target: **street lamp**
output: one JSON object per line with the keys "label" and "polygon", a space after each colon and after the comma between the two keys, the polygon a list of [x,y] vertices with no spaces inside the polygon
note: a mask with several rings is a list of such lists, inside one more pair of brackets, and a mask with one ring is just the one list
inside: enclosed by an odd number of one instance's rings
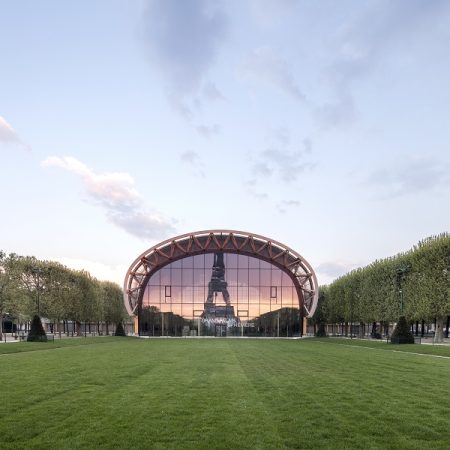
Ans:
{"label": "street lamp", "polygon": [[396,269],[397,279],[398,292],[400,297],[400,316],[403,316],[403,306],[404,302],[403,295],[403,283],[406,277],[407,272],[410,270],[411,267],[408,263],[407,265],[401,266]]}
{"label": "street lamp", "polygon": [[41,288],[40,283],[40,279],[41,275],[45,272],[43,269],[36,267],[31,269],[31,272],[36,275],[37,279],[36,280],[37,302],[37,315],[40,316],[40,290]]}

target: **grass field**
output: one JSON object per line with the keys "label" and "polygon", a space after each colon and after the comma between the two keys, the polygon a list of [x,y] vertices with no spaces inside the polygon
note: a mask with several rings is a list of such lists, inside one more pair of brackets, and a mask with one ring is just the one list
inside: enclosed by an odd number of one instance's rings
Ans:
{"label": "grass field", "polygon": [[450,358],[439,358],[434,356],[450,356],[450,348],[425,346],[394,346],[383,343],[327,339],[282,340],[220,339],[140,339],[112,338],[63,339],[54,343],[17,343],[0,345],[0,449],[122,448],[196,448],[204,449],[223,448],[273,448],[450,449]]}

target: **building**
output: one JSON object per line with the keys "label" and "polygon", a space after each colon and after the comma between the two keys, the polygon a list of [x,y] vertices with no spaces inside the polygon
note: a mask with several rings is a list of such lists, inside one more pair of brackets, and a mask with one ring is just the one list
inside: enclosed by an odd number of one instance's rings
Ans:
{"label": "building", "polygon": [[226,230],[210,230],[181,235],[160,243],[141,254],[131,265],[126,276],[124,286],[124,301],[126,309],[135,322],[135,333],[144,336],[302,336],[305,319],[312,316],[317,306],[318,288],[316,276],[308,262],[299,254],[281,243],[252,233]]}

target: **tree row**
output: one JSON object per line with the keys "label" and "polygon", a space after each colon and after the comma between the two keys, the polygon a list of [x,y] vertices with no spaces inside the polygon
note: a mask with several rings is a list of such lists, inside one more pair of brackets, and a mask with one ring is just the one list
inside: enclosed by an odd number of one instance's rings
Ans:
{"label": "tree row", "polygon": [[[126,315],[123,303],[123,295],[122,290],[117,284],[107,281],[99,281],[85,271],[72,270],[59,263],[52,261],[42,261],[30,256],[20,256],[16,254],[6,254],[0,250],[0,319],[6,316],[18,323],[28,323],[34,315],[47,318],[51,323],[72,322],[78,331],[81,324],[94,323],[116,324],[122,321]],[[2,320],[0,320],[0,340],[2,335]]]}
{"label": "tree row", "polygon": [[356,269],[337,279],[329,285],[320,288],[319,308],[314,319],[316,323],[372,323],[387,324],[398,321],[399,317],[404,316],[410,323],[420,321],[436,323],[435,337],[436,341],[442,341],[444,328],[449,329],[450,302],[450,233],[444,233],[423,240],[407,252],[374,262],[365,267]]}

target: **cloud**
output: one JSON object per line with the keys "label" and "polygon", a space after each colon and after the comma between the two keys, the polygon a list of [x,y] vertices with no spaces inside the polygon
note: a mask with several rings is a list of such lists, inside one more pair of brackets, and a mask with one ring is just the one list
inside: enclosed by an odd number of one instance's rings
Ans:
{"label": "cloud", "polygon": [[250,187],[247,189],[250,195],[256,199],[261,200],[265,200],[269,198],[269,196],[267,193],[258,191],[251,187]]}
{"label": "cloud", "polygon": [[402,0],[382,0],[374,2],[361,3],[349,17],[349,21],[339,28],[333,37],[330,52],[335,55],[328,65],[325,71],[325,76],[332,89],[335,98],[314,109],[314,114],[320,125],[324,128],[345,126],[350,124],[358,118],[358,108],[353,95],[353,85],[369,76],[374,69],[383,62],[385,67],[388,63],[388,59],[393,49],[398,46],[402,46],[401,54],[414,51],[417,47],[412,43],[419,38],[422,43],[427,38],[439,19],[448,13],[444,10],[449,8],[449,3],[444,0],[427,1],[419,0],[410,0],[406,2]]}
{"label": "cloud", "polygon": [[300,202],[297,200],[284,200],[277,204],[276,207],[281,214],[285,214],[289,208],[295,207],[296,208],[300,206]]}
{"label": "cloud", "polygon": [[291,131],[283,127],[269,133],[271,143],[266,149],[253,156],[253,163],[251,168],[253,177],[247,184],[252,183],[252,186],[256,186],[257,181],[262,179],[265,180],[270,177],[274,176],[287,183],[297,180],[305,171],[313,169],[316,165],[308,160],[308,156],[312,151],[312,143],[311,139],[307,137],[303,139],[300,148],[296,150],[290,150],[289,147],[291,140]]}
{"label": "cloud", "polygon": [[209,138],[220,133],[220,126],[217,124],[213,124],[212,126],[202,125],[196,126],[196,129],[199,134],[206,138]]}
{"label": "cloud", "polygon": [[357,264],[351,263],[344,261],[339,260],[335,261],[327,261],[320,264],[315,267],[317,273],[322,274],[329,278],[334,279],[345,274],[353,269],[357,267]]}
{"label": "cloud", "polygon": [[293,7],[297,4],[297,0],[250,0],[249,4],[251,12],[253,16],[259,24],[268,27],[280,24],[282,24],[287,14],[291,13]]}
{"label": "cloud", "polygon": [[124,275],[127,271],[128,267],[127,265],[112,265],[90,260],[65,257],[51,257],[50,260],[58,262],[70,268],[77,270],[85,270],[98,279],[106,281],[111,281],[123,286],[124,279]]}
{"label": "cloud", "polygon": [[192,117],[192,111],[189,105],[189,101],[201,92],[203,83],[205,96],[218,99],[221,95],[214,85],[205,81],[206,74],[214,61],[221,44],[226,33],[228,21],[224,12],[217,7],[217,3],[204,0],[179,1],[175,0],[152,0],[147,2],[143,17],[142,35],[151,60],[162,73],[171,104],[180,113],[187,118]]}
{"label": "cloud", "polygon": [[205,178],[204,165],[198,153],[192,150],[188,150],[181,154],[180,157],[181,161],[185,164],[191,166],[192,169],[194,169],[194,174],[198,177]]}
{"label": "cloud", "polygon": [[212,102],[225,100],[225,98],[221,92],[218,89],[212,82],[208,82],[203,86],[202,95],[205,99]]}
{"label": "cloud", "polygon": [[432,190],[447,189],[450,184],[450,164],[445,162],[439,161],[427,156],[416,156],[403,159],[387,168],[380,168],[372,172],[366,181],[383,193],[383,196],[394,197],[409,195],[414,195]]}
{"label": "cloud", "polygon": [[292,73],[288,63],[281,57],[279,53],[272,48],[267,46],[256,49],[245,58],[241,65],[241,72],[245,78],[258,82],[262,81],[276,87],[295,100],[304,102],[307,99],[298,86]]}
{"label": "cloud", "polygon": [[28,145],[24,144],[17,133],[9,123],[0,115],[0,144],[13,145],[17,145],[24,148],[28,150],[30,149]]}
{"label": "cloud", "polygon": [[165,236],[174,230],[172,221],[165,218],[159,213],[147,211],[143,208],[144,201],[136,189],[134,180],[128,173],[112,173],[98,174],[83,163],[75,158],[67,156],[63,157],[50,156],[40,164],[44,167],[58,167],[73,173],[82,179],[88,195],[94,202],[105,210],[106,215],[111,222],[133,235],[145,239],[157,239]]}
{"label": "cloud", "polygon": [[275,174],[282,180],[288,183],[297,180],[306,170],[310,170],[315,166],[314,163],[305,160],[305,153],[303,150],[293,151],[289,151],[285,149],[269,148],[259,154],[260,161],[253,165],[253,172],[255,176],[268,176]]}

